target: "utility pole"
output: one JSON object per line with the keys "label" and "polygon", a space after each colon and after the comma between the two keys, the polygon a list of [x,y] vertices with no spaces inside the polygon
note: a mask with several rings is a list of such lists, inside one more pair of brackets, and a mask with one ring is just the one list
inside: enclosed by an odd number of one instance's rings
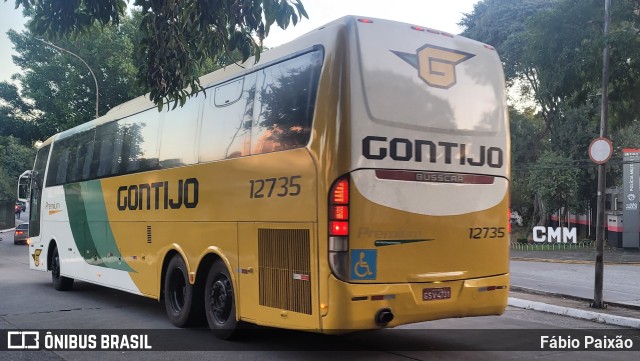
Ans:
{"label": "utility pole", "polygon": [[[601,309],[606,307],[603,298],[603,273],[604,269],[603,256],[604,252],[605,190],[605,164],[598,164],[598,171],[597,207],[596,234],[596,249],[595,272],[594,297],[591,307]],[[605,42],[603,52],[603,59],[602,82],[600,135],[601,139],[607,136],[608,102],[609,70],[609,50],[608,37],[610,29],[610,14],[611,0],[605,0],[604,38]]]}
{"label": "utility pole", "polygon": [[96,92],[95,111],[95,118],[99,118],[99,89],[97,80],[92,70],[89,66],[81,57],[74,53],[68,50],[55,45],[44,40],[40,39],[34,37],[34,39],[38,40],[46,45],[55,49],[59,51],[65,52],[75,57],[81,61],[88,69],[93,78],[95,85]]}

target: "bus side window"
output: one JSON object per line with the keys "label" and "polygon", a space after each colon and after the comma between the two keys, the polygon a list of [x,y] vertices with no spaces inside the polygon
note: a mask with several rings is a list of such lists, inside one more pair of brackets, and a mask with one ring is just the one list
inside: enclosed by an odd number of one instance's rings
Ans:
{"label": "bus side window", "polygon": [[113,137],[113,146],[112,150],[113,154],[111,166],[109,173],[109,175],[117,175],[121,173],[121,170],[125,169],[126,164],[127,160],[123,155],[123,149],[125,133],[125,129],[119,124],[121,122],[115,122],[117,123],[112,123],[114,127]]}
{"label": "bus side window", "polygon": [[[57,185],[65,183],[66,179],[67,171],[67,167],[70,153],[68,148],[66,148],[63,144],[60,152],[53,152],[58,156],[57,159],[58,160],[56,172],[55,183]],[[55,151],[55,146],[54,149]]]}
{"label": "bus side window", "polygon": [[169,168],[197,163],[196,146],[198,125],[198,121],[200,117],[201,105],[205,97],[201,95],[190,99],[181,107],[177,107],[171,111],[172,104],[165,105],[169,110],[163,113],[162,128],[162,132],[160,140],[160,145],[159,162],[161,168]]}
{"label": "bus side window", "polygon": [[[63,142],[57,141],[53,145],[53,149],[49,165],[49,169],[46,180],[46,186],[48,187],[56,185],[56,181],[60,160],[61,151],[63,146]],[[43,169],[41,176],[44,176],[44,171]],[[41,183],[40,185],[45,185]]]}
{"label": "bus side window", "polygon": [[255,93],[255,84],[256,74],[252,73],[243,77],[207,90],[207,98],[212,100],[205,103],[202,119],[202,126],[200,134],[199,161],[205,162],[245,156],[249,154],[249,139],[253,106],[253,101]]}
{"label": "bus side window", "polygon": [[215,107],[223,107],[228,106],[234,103],[240,99],[242,95],[243,89],[244,78],[240,78],[221,85],[214,88],[214,95],[213,99]]}
{"label": "bus side window", "polygon": [[122,172],[129,173],[157,169],[158,165],[158,140],[161,116],[155,107],[151,109],[138,114],[119,122],[119,126],[124,132],[123,157],[127,159],[126,165],[125,169],[121,169]]}
{"label": "bus side window", "polygon": [[88,178],[84,176],[83,171],[86,157],[91,156],[88,152],[88,147],[93,144],[95,131],[94,130],[90,130],[77,134],[73,135],[66,140],[70,155],[68,166],[68,171],[66,183],[82,181]]}
{"label": "bus side window", "polygon": [[31,237],[35,237],[40,235],[40,206],[44,184],[44,175],[47,163],[49,157],[50,145],[46,145],[38,150],[34,167],[31,177],[31,189],[30,204],[29,208],[30,212],[29,217],[30,224],[29,235]]}
{"label": "bus side window", "polygon": [[103,177],[111,175],[111,170],[114,156],[113,151],[113,140],[115,136],[115,129],[117,128],[115,123],[110,123],[99,126],[96,130],[96,141],[99,145],[97,157],[97,166],[96,177]]}
{"label": "bus side window", "polygon": [[70,148],[70,160],[68,166],[67,182],[69,183],[79,181],[79,169],[82,156],[82,146],[79,144],[72,144],[75,146],[72,148]]}
{"label": "bus side window", "polygon": [[318,82],[322,60],[321,52],[314,51],[266,68],[258,72],[257,85],[257,91],[254,112],[256,118],[253,125],[251,140],[251,154],[257,154],[298,148],[306,146],[310,138],[311,126],[315,105]]}
{"label": "bus side window", "polygon": [[92,179],[91,168],[95,142],[93,139],[90,142],[83,146],[83,161],[81,165],[80,176],[82,181]]}

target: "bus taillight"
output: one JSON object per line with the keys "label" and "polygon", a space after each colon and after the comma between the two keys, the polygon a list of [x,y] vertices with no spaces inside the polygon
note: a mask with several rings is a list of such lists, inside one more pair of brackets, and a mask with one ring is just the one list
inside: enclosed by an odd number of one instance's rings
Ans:
{"label": "bus taillight", "polygon": [[335,183],[332,188],[330,201],[332,205],[348,205],[349,199],[349,182],[348,178],[342,178]]}
{"label": "bus taillight", "polygon": [[330,224],[330,236],[348,236],[349,230],[349,225],[347,221],[331,221]]}
{"label": "bus taillight", "polygon": [[337,180],[333,185],[329,193],[329,261],[331,269],[335,276],[342,280],[346,280],[348,274],[349,224],[349,177],[344,177]]}

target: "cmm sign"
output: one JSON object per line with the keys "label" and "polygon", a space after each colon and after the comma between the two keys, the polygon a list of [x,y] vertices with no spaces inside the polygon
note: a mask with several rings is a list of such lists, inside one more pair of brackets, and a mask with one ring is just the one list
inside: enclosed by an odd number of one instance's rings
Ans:
{"label": "cmm sign", "polygon": [[545,242],[566,243],[577,243],[577,232],[576,228],[559,227],[557,228],[539,226],[533,227],[533,238],[534,242],[541,243]]}

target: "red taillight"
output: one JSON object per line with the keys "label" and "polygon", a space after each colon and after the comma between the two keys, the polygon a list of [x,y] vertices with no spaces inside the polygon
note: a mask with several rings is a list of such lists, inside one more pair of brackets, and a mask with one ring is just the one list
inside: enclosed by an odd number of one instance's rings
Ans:
{"label": "red taillight", "polygon": [[348,221],[331,221],[330,224],[330,236],[348,236],[349,232],[349,225]]}
{"label": "red taillight", "polygon": [[373,21],[369,19],[361,18],[357,20],[360,22],[365,23],[369,24],[374,22]]}
{"label": "red taillight", "polygon": [[417,26],[411,26],[412,29],[418,31],[424,31],[427,29]]}
{"label": "red taillight", "polygon": [[349,200],[349,183],[347,179],[341,179],[335,184],[332,189],[330,202],[333,204],[344,205],[348,204]]}
{"label": "red taillight", "polygon": [[16,234],[20,235],[24,233],[23,231],[16,231]]}
{"label": "red taillight", "polygon": [[345,281],[349,279],[349,195],[349,187],[350,181],[348,176],[344,176],[335,181],[329,190],[328,199],[328,253],[329,265],[333,274],[339,279]]}
{"label": "red taillight", "polygon": [[329,232],[329,236],[348,236],[349,228],[349,179],[345,177],[336,181],[331,188],[329,195],[329,219],[330,223]]}
{"label": "red taillight", "polygon": [[331,206],[330,211],[330,219],[333,220],[348,220],[349,216],[349,210],[348,206]]}

